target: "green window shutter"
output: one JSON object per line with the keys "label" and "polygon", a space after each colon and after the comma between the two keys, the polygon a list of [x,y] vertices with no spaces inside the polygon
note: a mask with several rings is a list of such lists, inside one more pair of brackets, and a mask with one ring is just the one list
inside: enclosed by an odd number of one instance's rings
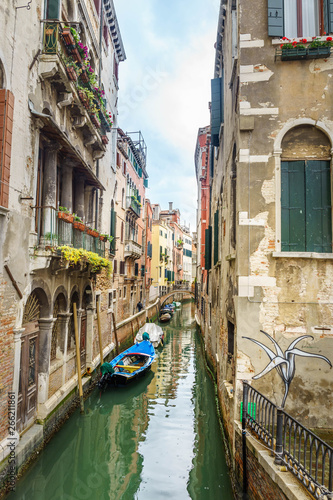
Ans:
{"label": "green window shutter", "polygon": [[268,35],[274,37],[284,37],[284,0],[268,0]]}
{"label": "green window shutter", "polygon": [[223,78],[216,78],[211,80],[211,131],[212,143],[215,147],[219,145],[219,135],[221,123],[223,122]]}
{"label": "green window shutter", "polygon": [[45,12],[46,19],[60,19],[60,0],[47,0],[46,5],[46,14]]}
{"label": "green window shutter", "polygon": [[328,161],[307,161],[305,166],[306,186],[306,251],[310,252],[331,253],[332,251],[331,211],[331,193],[330,170],[330,165]]}
{"label": "green window shutter", "polygon": [[212,179],[214,176],[214,149],[212,145],[210,147],[210,163],[209,161],[210,169],[210,178]]}
{"label": "green window shutter", "polygon": [[161,245],[160,248],[160,261],[163,260],[162,253],[163,255],[163,250]]}
{"label": "green window shutter", "polygon": [[214,265],[218,262],[219,250],[219,210],[217,210],[214,215]]}
{"label": "green window shutter", "polygon": [[210,225],[205,231],[205,269],[210,271],[211,267],[211,261],[212,241],[212,228]]}
{"label": "green window shutter", "polygon": [[174,281],[175,280],[174,275],[174,271],[172,271],[172,274],[171,281]]}
{"label": "green window shutter", "polygon": [[112,207],[111,212],[110,231],[110,235],[113,236],[113,239],[110,245],[110,252],[113,253],[115,252],[116,246],[116,213]]}
{"label": "green window shutter", "polygon": [[144,187],[147,188],[148,188],[148,179],[146,179],[148,178],[144,179]]}
{"label": "green window shutter", "polygon": [[281,245],[282,251],[306,251],[305,238],[305,176],[304,161],[289,162],[281,162]]}
{"label": "green window shutter", "polygon": [[[333,0],[324,0],[324,10],[325,8],[326,1],[328,1],[328,5],[327,6],[328,10],[327,21],[327,26],[325,23],[325,31],[331,33],[333,33]],[[327,27],[329,29],[326,29],[326,25]]]}

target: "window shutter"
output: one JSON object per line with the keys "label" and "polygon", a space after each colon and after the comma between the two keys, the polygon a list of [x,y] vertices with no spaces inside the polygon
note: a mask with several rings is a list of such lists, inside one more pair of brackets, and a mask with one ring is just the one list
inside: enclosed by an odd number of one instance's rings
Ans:
{"label": "window shutter", "polygon": [[222,102],[223,82],[223,78],[216,78],[211,80],[211,131],[212,143],[215,147],[219,145],[219,137],[220,127],[223,120],[223,116],[222,109],[223,107]]}
{"label": "window shutter", "polygon": [[47,1],[46,10],[46,19],[59,19],[60,17],[60,0],[49,0]]}
{"label": "window shutter", "polygon": [[211,253],[212,233],[212,228],[210,225],[205,231],[205,269],[210,271],[211,267]]}
{"label": "window shutter", "polygon": [[219,210],[217,210],[214,215],[214,265],[218,262],[219,246]]}
{"label": "window shutter", "polygon": [[13,122],[14,96],[10,91],[5,89],[0,89],[0,206],[8,208],[9,196],[10,167],[11,163],[11,156],[12,134]]}
{"label": "window shutter", "polygon": [[[324,23],[325,31],[331,33],[333,33],[333,0],[324,0]],[[326,14],[326,20],[325,17],[325,12],[326,8],[328,11]]]}
{"label": "window shutter", "polygon": [[331,212],[330,171],[330,164],[326,161],[307,161],[305,169],[306,181],[306,250],[309,252],[317,252],[332,253]]}
{"label": "window shutter", "polygon": [[114,210],[114,208],[111,208],[111,214],[110,231],[110,235],[113,236],[113,239],[111,243],[110,244],[110,253],[115,253],[116,243],[116,213]]}
{"label": "window shutter", "polygon": [[282,251],[306,251],[305,240],[305,190],[304,161],[281,162],[281,245]]}
{"label": "window shutter", "polygon": [[274,37],[284,37],[284,0],[268,0],[268,35]]}

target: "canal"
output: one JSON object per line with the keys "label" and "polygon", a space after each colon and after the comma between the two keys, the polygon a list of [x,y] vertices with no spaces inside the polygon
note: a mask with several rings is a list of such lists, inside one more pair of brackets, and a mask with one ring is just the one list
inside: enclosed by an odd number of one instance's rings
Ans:
{"label": "canal", "polygon": [[202,500],[233,499],[216,409],[213,383],[206,372],[199,335],[194,320],[192,304],[188,303],[176,312],[168,325],[161,325],[165,331],[165,344],[154,363],[150,374],[126,388],[108,388],[101,394],[97,387],[85,403],[85,411],[83,415],[77,410],[54,437],[28,471],[17,483],[16,490],[8,495],[8,500],[126,500],[137,499],[154,500],[161,499],[184,500],[188,498]]}

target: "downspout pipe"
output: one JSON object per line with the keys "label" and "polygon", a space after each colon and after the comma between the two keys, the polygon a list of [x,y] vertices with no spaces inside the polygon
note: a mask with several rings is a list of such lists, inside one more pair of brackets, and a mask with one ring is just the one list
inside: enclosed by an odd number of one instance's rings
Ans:
{"label": "downspout pipe", "polygon": [[[100,0],[100,19],[99,42],[99,50],[100,54],[99,61],[99,86],[101,89],[101,84],[102,78],[101,80],[102,64],[102,47],[103,27],[103,23],[104,5],[104,1]],[[95,225],[96,229],[100,229],[98,227],[98,215],[99,209],[98,211],[99,200],[98,191],[96,188],[95,210]],[[96,175],[98,179],[99,177],[99,159],[97,159],[96,162]]]}

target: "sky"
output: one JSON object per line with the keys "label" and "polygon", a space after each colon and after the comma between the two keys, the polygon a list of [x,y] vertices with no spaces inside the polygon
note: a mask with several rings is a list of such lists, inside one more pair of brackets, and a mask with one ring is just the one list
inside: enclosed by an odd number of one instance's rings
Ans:
{"label": "sky", "polygon": [[197,187],[195,174],[194,157],[198,129],[209,124],[210,118],[208,107],[210,99],[210,81],[214,76],[215,44],[220,0],[114,0],[118,22],[127,58],[125,62],[120,62],[119,75],[118,126],[126,132],[141,131],[147,146],[147,167],[149,187],[146,191],[146,196],[153,203],[159,203],[162,209],[168,209],[168,202],[173,202],[173,207],[181,210],[181,224],[190,225],[191,231],[196,231],[196,215]]}

